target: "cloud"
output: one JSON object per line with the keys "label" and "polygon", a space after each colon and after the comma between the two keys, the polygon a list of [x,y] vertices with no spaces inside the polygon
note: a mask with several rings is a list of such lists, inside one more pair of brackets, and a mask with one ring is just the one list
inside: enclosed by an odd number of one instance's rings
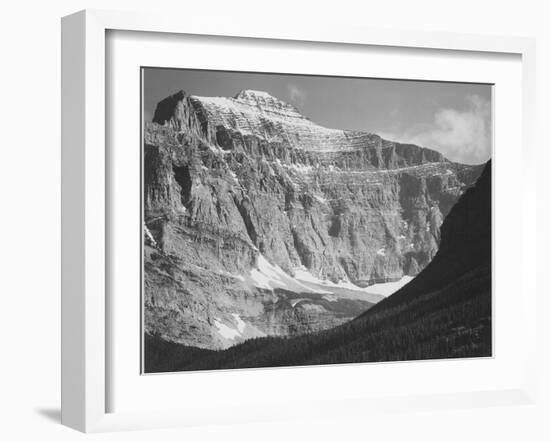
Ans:
{"label": "cloud", "polygon": [[440,152],[450,160],[470,164],[477,164],[487,161],[491,156],[491,106],[489,101],[476,95],[466,97],[466,110],[460,110],[449,108],[442,108],[436,111],[432,123],[428,124],[416,125],[400,133],[387,134],[383,136],[392,140],[415,144],[434,149]]}
{"label": "cloud", "polygon": [[288,95],[291,101],[295,104],[300,106],[304,104],[306,97],[307,94],[300,88],[294,84],[289,84],[287,85],[288,91]]}

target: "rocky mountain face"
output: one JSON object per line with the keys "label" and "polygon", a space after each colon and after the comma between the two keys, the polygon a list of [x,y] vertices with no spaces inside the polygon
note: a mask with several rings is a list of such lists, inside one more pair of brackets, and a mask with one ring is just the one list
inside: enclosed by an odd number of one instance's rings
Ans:
{"label": "rocky mountain face", "polygon": [[372,133],[323,128],[300,114],[296,108],[264,92],[242,91],[233,98],[189,96],[183,90],[159,102],[152,122],[144,126],[144,268],[145,332],[163,339],[201,348],[225,348],[254,336],[307,334],[348,321],[383,298],[376,289],[385,283],[415,276],[429,263],[438,250],[441,223],[466,188],[476,181],[482,167],[452,163],[434,150],[387,141]]}
{"label": "rocky mountain face", "polygon": [[492,254],[491,215],[491,163],[489,162],[475,185],[467,190],[445,219],[441,229],[441,246],[433,260],[418,276],[399,290],[353,320],[331,329],[285,339],[275,337],[250,340],[222,351],[215,351],[189,347],[148,335],[145,340],[145,372],[156,372],[306,365],[363,362],[371,362],[470,357],[490,357],[492,353],[492,335],[491,258]]}

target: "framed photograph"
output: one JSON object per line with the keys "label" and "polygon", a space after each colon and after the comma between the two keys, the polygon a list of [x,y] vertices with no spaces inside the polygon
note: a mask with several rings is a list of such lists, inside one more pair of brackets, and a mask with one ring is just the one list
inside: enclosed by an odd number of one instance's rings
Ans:
{"label": "framed photograph", "polygon": [[[492,357],[492,292],[491,163],[492,151],[491,84],[446,82],[142,67],[142,178],[143,236],[142,325],[143,373],[452,358]],[[178,89],[183,85],[194,94]],[[419,146],[435,145],[438,150]]]}
{"label": "framed photograph", "polygon": [[528,269],[535,253],[533,162],[534,42],[530,39],[312,26],[296,28],[250,23],[220,23],[199,19],[183,24],[171,17],[84,10],[63,19],[62,300],[62,422],[83,432],[267,420],[429,408],[479,406],[532,402],[535,394],[534,345],[536,294]]}

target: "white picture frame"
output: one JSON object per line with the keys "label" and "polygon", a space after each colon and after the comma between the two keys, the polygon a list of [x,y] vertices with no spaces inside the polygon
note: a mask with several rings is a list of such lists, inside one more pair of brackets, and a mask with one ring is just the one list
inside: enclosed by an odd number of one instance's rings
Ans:
{"label": "white picture frame", "polygon": [[[175,16],[93,10],[85,10],[62,19],[62,345],[62,423],[79,431],[89,432],[279,419],[287,417],[325,416],[337,414],[362,414],[380,410],[389,411],[533,403],[536,391],[534,338],[525,342],[522,379],[503,388],[455,393],[432,393],[421,395],[395,395],[338,399],[316,400],[310,409],[293,408],[286,412],[278,407],[258,411],[253,403],[241,403],[234,409],[243,412],[240,416],[224,411],[208,413],[198,407],[196,413],[173,410],[118,412],[109,411],[108,396],[112,386],[108,376],[110,361],[108,331],[110,314],[108,297],[109,229],[106,121],[108,117],[106,71],[106,36],[109,31],[130,31],[242,38],[377,46],[381,48],[422,48],[446,51],[470,51],[482,57],[484,53],[514,54],[521,57],[522,91],[521,150],[522,181],[521,267],[524,273],[536,255],[534,230],[536,199],[533,168],[535,162],[534,129],[535,89],[535,42],[526,38],[383,30],[332,25],[309,24],[298,26],[278,23],[221,21],[198,17],[183,22]],[[536,310],[536,292],[533,279],[521,278],[521,305],[523,315],[518,319],[526,336],[534,337]]]}

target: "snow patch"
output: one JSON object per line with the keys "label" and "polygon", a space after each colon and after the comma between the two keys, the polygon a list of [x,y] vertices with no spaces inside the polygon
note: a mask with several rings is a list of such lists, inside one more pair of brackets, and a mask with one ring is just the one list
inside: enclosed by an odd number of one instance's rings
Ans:
{"label": "snow patch", "polygon": [[234,274],[228,272],[222,271],[221,273],[226,276],[236,279],[244,283],[245,279],[242,275]]}
{"label": "snow patch", "polygon": [[214,320],[214,324],[218,330],[218,333],[223,337],[230,340],[233,340],[241,335],[239,331],[228,326],[222,323],[219,319],[220,318],[215,318]]}
{"label": "snow patch", "polygon": [[[245,279],[242,275],[236,274],[231,273],[223,270],[218,270],[220,271],[214,272],[221,275],[235,279],[236,279],[243,282],[245,281]],[[204,270],[207,270],[203,267],[198,267]]]}
{"label": "snow patch", "polygon": [[377,255],[384,256],[385,256],[385,248],[383,248],[385,247],[381,248],[376,251]]}
{"label": "snow patch", "polygon": [[364,290],[370,293],[379,294],[379,295],[388,296],[392,294],[398,290],[412,280],[414,278],[411,276],[403,276],[399,281],[376,284],[366,287]]}
{"label": "snow patch", "polygon": [[308,173],[312,171],[313,169],[313,167],[309,165],[297,164],[290,164],[292,165],[288,165],[288,167],[293,169],[298,172],[303,173]]}
{"label": "snow patch", "polygon": [[241,91],[240,91],[236,98],[237,100],[245,98],[245,99],[250,98],[259,98],[276,100],[277,99],[267,92],[258,90],[250,89],[246,89]]}
{"label": "snow patch", "polygon": [[314,276],[308,271],[307,270],[305,266],[301,266],[301,267],[295,269],[295,275],[296,279],[306,282],[309,282],[319,284],[325,284],[326,286],[325,282]]}
{"label": "snow patch", "polygon": [[242,320],[238,314],[235,313],[231,315],[235,318],[235,319],[237,323],[237,328],[239,332],[239,333],[243,333],[246,327],[246,323]]}
{"label": "snow patch", "polygon": [[[321,280],[310,273],[305,266],[301,266],[295,270],[296,279],[301,281],[308,282],[324,286],[328,289],[332,287],[335,288],[342,288],[359,291],[364,290],[364,289],[348,281],[340,281],[336,284],[328,279]],[[330,292],[325,292],[330,295]]]}
{"label": "snow patch", "polygon": [[280,288],[295,292],[302,292],[327,293],[320,290],[314,290],[302,284],[294,278],[289,275],[279,267],[271,264],[264,256],[260,254],[257,263],[257,268],[253,269],[250,274],[250,277],[255,286],[259,288],[270,289]]}
{"label": "snow patch", "polygon": [[150,231],[146,225],[144,225],[144,232],[146,236],[150,241],[152,245],[156,247],[157,245],[157,244],[153,236]]}
{"label": "snow patch", "polygon": [[[303,266],[299,267],[300,268],[295,269],[296,277],[299,280],[325,286],[329,291],[331,287],[338,288],[345,288],[345,289],[377,295],[385,296],[389,296],[408,282],[414,278],[410,276],[404,276],[399,281],[376,284],[366,287],[360,287],[348,281],[340,281],[336,284],[329,280],[322,280],[314,276]],[[339,296],[328,292],[323,298],[329,301],[333,302],[345,296]]]}

